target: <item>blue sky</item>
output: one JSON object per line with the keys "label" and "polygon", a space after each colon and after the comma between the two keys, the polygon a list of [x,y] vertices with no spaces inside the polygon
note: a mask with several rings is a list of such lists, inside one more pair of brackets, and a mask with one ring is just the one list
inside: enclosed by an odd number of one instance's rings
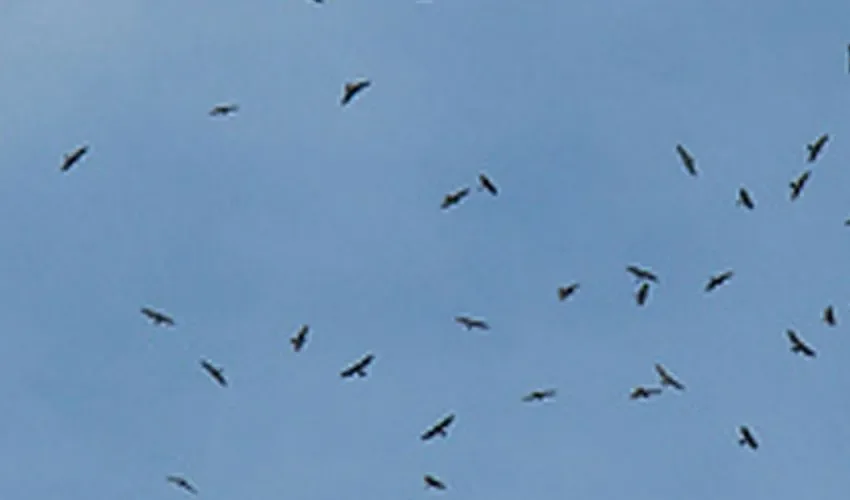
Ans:
{"label": "blue sky", "polygon": [[[470,499],[847,498],[849,442],[850,285],[844,275],[850,247],[848,184],[848,2],[691,1],[501,2],[478,0],[388,1],[205,1],[5,0],[0,9],[1,209],[0,306],[5,321],[0,368],[5,408],[0,419],[0,497],[48,500],[186,498],[163,478],[183,472],[206,498],[412,499],[435,495]],[[662,362],[687,385],[687,391],[640,402],[627,400],[632,386],[655,383],[654,362]],[[790,204],[788,182],[806,169],[804,145],[827,131],[831,137],[800,200]],[[438,209],[444,193],[473,184],[482,170],[502,189],[497,199],[478,192],[449,212]],[[662,279],[643,310],[636,306],[626,264],[650,266]],[[450,411],[458,415],[447,440],[419,441],[419,433]],[[368,351],[377,355],[367,379],[340,380],[339,371]],[[345,109],[338,104],[344,81],[367,76],[374,84]],[[163,309],[178,321],[173,330],[154,328],[137,312],[142,305]],[[819,352],[815,360],[790,354],[784,329],[793,328]],[[466,332],[451,319],[462,312],[488,319],[491,332]],[[555,402],[529,406],[518,401],[530,389],[558,387]],[[62,154],[87,143],[91,152],[69,173],[58,172]],[[231,386],[222,390],[200,369],[201,357],[223,366]],[[750,425],[763,446],[755,453],[737,446],[736,427]],[[687,176],[673,149],[682,142],[697,158],[698,178]],[[293,354],[287,340],[305,322],[312,327],[304,352]],[[710,296],[701,290],[709,276],[727,269],[737,274]],[[239,102],[239,114],[219,121],[205,114],[214,104]],[[733,203],[739,186],[747,186],[758,205],[749,213]],[[825,305],[835,304],[840,326],[829,330],[819,318]],[[576,280],[582,287],[572,299],[558,303],[555,289]],[[446,493],[424,491],[425,472],[448,482]]]}

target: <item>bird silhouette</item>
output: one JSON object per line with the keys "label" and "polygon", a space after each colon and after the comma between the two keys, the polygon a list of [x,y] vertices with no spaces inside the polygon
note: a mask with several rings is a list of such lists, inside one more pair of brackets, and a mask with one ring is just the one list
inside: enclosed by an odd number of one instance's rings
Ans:
{"label": "bird silhouette", "polygon": [[789,183],[791,190],[790,200],[793,201],[797,199],[800,195],[804,187],[811,175],[811,170],[806,170],[797,178]]}
{"label": "bird silhouette", "polygon": [[750,210],[754,209],[755,205],[751,196],[747,190],[743,187],[739,188],[738,198],[736,204],[739,206],[743,206]]}
{"label": "bird silhouette", "polygon": [[644,306],[648,297],[648,293],[651,285],[647,282],[641,284],[636,293],[635,298],[638,306]]}
{"label": "bird silhouette", "polygon": [[754,450],[760,446],[747,426],[740,426],[739,429],[740,437],[738,442],[742,446],[747,446]]}
{"label": "bird silhouette", "polygon": [[343,370],[340,374],[342,378],[349,378],[356,374],[360,377],[366,377],[367,373],[365,369],[374,361],[374,355],[368,352],[365,356],[347,368]]}
{"label": "bird silhouette", "polygon": [[661,383],[662,387],[667,386],[673,387],[681,391],[685,390],[685,386],[671,375],[660,363],[655,363],[655,369],[660,378]]}
{"label": "bird silhouette", "polygon": [[170,483],[190,493],[194,494],[198,493],[197,489],[186,479],[184,477],[176,475],[170,475],[165,479]]}
{"label": "bird silhouette", "polygon": [[354,81],[344,83],[343,94],[340,101],[341,106],[345,106],[358,94],[373,84],[367,78]]}
{"label": "bird silhouette", "polygon": [[295,352],[299,352],[303,347],[306,341],[306,337],[309,331],[309,325],[303,324],[294,336],[290,338],[290,342]]}
{"label": "bird silhouette", "polygon": [[442,419],[423,433],[420,438],[424,441],[428,441],[436,436],[447,437],[447,428],[452,424],[455,419],[455,414],[451,413]]}
{"label": "bird silhouette", "polygon": [[811,163],[815,162],[818,157],[821,153],[829,138],[829,134],[823,134],[817,138],[814,142],[806,146],[808,153],[807,161]]}
{"label": "bird silhouette", "polygon": [[709,281],[705,287],[705,292],[710,292],[718,287],[723,284],[734,276],[734,272],[730,270],[711,277]]}
{"label": "bird silhouette", "polygon": [[535,390],[529,393],[521,399],[525,402],[542,401],[553,398],[556,394],[557,391],[554,389],[548,389],[544,390]]}
{"label": "bird silhouette", "polygon": [[441,204],[441,209],[445,210],[453,206],[458,204],[465,198],[469,195],[470,189],[465,187],[460,189],[456,191],[445,195],[443,200]]}
{"label": "bird silhouette", "polygon": [[240,110],[240,106],[236,104],[226,103],[228,104],[220,104],[215,106],[209,111],[209,115],[214,117],[221,116],[227,116],[235,113]]}
{"label": "bird silhouette", "polygon": [[786,332],[788,338],[792,344],[791,349],[792,352],[801,354],[806,357],[816,357],[816,352],[809,346],[802,341],[794,330],[788,329]]}
{"label": "bird silhouette", "polygon": [[653,396],[658,395],[662,393],[662,389],[658,388],[648,388],[641,386],[637,386],[639,387],[634,388],[630,394],[630,399],[647,399]]}
{"label": "bird silhouette", "polygon": [[433,475],[425,474],[424,479],[426,489],[431,488],[442,490],[446,489],[445,483],[440,480]]}
{"label": "bird silhouette", "polygon": [[492,181],[485,174],[481,173],[479,176],[479,190],[485,190],[494,196],[498,195],[498,190]]}
{"label": "bird silhouette", "polygon": [[485,321],[481,319],[477,319],[466,316],[456,316],[455,321],[466,327],[467,330],[477,329],[484,330],[490,330],[489,324]]}
{"label": "bird silhouette", "polygon": [[169,316],[163,313],[148,307],[141,308],[141,313],[150,319],[154,325],[174,326],[175,324],[174,320]]}
{"label": "bird silhouette", "polygon": [[830,326],[836,326],[837,322],[835,315],[833,306],[829,304],[826,308],[823,313],[823,319],[826,324]]}
{"label": "bird silhouette", "polygon": [[576,282],[565,286],[560,286],[557,291],[558,298],[560,301],[564,301],[575,293],[580,288],[580,284]]}
{"label": "bird silhouette", "polygon": [[659,283],[659,279],[656,274],[649,270],[636,265],[630,265],[625,269],[635,277],[638,282],[643,281],[650,281],[654,283]]}
{"label": "bird silhouette", "polygon": [[88,145],[84,145],[79,147],[72,152],[64,155],[62,164],[60,168],[61,171],[65,172],[72,168],[75,164],[79,162],[83,156],[87,153],[89,149]]}
{"label": "bird silhouette", "polygon": [[223,387],[227,387],[228,383],[223,374],[223,368],[217,367],[207,360],[201,360],[200,364],[203,368],[219,385]]}

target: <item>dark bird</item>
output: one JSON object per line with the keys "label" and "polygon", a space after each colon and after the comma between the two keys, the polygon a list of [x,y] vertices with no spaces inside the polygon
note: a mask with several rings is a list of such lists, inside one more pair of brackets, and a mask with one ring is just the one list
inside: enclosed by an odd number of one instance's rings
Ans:
{"label": "dark bird", "polygon": [[455,419],[455,415],[452,413],[445,417],[433,426],[424,432],[421,436],[421,440],[427,441],[438,435],[445,438],[447,435],[446,429],[450,426]]}
{"label": "dark bird", "polygon": [[790,182],[789,185],[792,191],[790,196],[790,200],[793,201],[797,199],[800,195],[803,189],[811,174],[811,170],[806,170],[796,179]]}
{"label": "dark bird", "polygon": [[220,104],[213,107],[209,112],[209,116],[226,116],[235,113],[240,109],[239,105],[235,104]]}
{"label": "dark bird", "polygon": [[342,107],[347,104],[359,93],[371,85],[371,81],[367,79],[363,79],[345,83],[340,103]]}
{"label": "dark bird", "polygon": [[468,316],[458,316],[454,318],[456,322],[461,324],[466,327],[468,331],[474,328],[484,330],[489,330],[489,324],[485,321],[481,319],[475,319]]}
{"label": "dark bird", "polygon": [[662,393],[662,389],[658,388],[646,388],[642,386],[638,386],[632,390],[630,395],[630,399],[647,399],[654,395],[658,395]]}
{"label": "dark bird", "polygon": [[531,392],[522,398],[522,401],[526,402],[541,401],[552,398],[556,395],[556,389],[548,389],[544,390],[536,390]]}
{"label": "dark bird", "polygon": [[341,372],[340,374],[342,378],[347,378],[352,376],[356,374],[360,377],[364,377],[367,376],[366,367],[372,363],[374,359],[374,355],[368,352],[365,356]]}
{"label": "dark bird", "polygon": [[655,363],[655,369],[659,376],[662,386],[670,386],[675,388],[679,390],[685,390],[685,386],[673,377],[660,363]]}
{"label": "dark bird", "polygon": [[801,340],[798,336],[794,330],[788,329],[787,331],[787,335],[789,339],[792,344],[791,351],[795,353],[799,353],[807,357],[815,357],[816,355],[815,351]]}
{"label": "dark bird", "polygon": [[150,319],[154,325],[174,326],[175,324],[174,320],[169,316],[161,312],[152,309],[148,307],[141,308],[141,313]]}
{"label": "dark bird", "polygon": [[740,426],[739,429],[740,436],[738,443],[742,446],[748,446],[753,450],[757,449],[759,445],[758,443],[747,426]]}
{"label": "dark bird", "polygon": [[194,494],[198,494],[197,490],[188,480],[183,477],[174,475],[167,476],[167,481],[188,492]]}
{"label": "dark bird", "polygon": [[659,281],[657,275],[652,272],[648,270],[635,265],[629,265],[626,269],[635,277],[638,282],[643,281],[650,281],[654,283],[658,283]]}
{"label": "dark bird", "polygon": [[300,327],[298,331],[290,340],[291,343],[295,352],[299,352],[304,345],[306,341],[306,337],[309,330],[309,326],[305,324]]}
{"label": "dark bird", "polygon": [[441,209],[445,210],[456,204],[460,203],[463,199],[469,195],[470,189],[468,188],[463,188],[453,192],[445,195],[442,203],[441,204]]}
{"label": "dark bird", "polygon": [[63,163],[60,168],[63,172],[67,171],[81,159],[88,151],[88,145],[83,145],[72,152],[64,155]]}
{"label": "dark bird", "polygon": [[224,368],[216,367],[210,362],[206,360],[201,360],[200,364],[206,372],[207,371],[210,376],[213,377],[218,384],[223,387],[227,387],[227,382],[223,375]]}
{"label": "dark bird", "polygon": [[491,180],[485,174],[481,173],[479,176],[479,191],[483,189],[487,191],[494,196],[498,195],[498,190]]}
{"label": "dark bird", "polygon": [[635,295],[636,301],[639,306],[643,306],[648,298],[648,293],[650,288],[650,284],[645,282],[640,286]]}
{"label": "dark bird", "polygon": [[829,134],[824,134],[819,137],[812,143],[806,146],[808,152],[808,156],[807,161],[810,163],[814,162],[817,158],[828,141],[829,139]]}
{"label": "dark bird", "polygon": [[558,298],[561,302],[565,300],[572,295],[579,289],[580,285],[579,283],[573,283],[566,286],[562,286],[558,288],[557,292]]}
{"label": "dark bird", "polygon": [[692,176],[697,176],[698,174],[693,156],[680,144],[676,145],[676,150],[684,166],[687,170]]}
{"label": "dark bird", "polygon": [[754,209],[754,203],[751,196],[747,190],[743,186],[739,190],[738,197],[736,205],[740,206],[744,206],[746,208],[750,210]]}
{"label": "dark bird", "polygon": [[424,476],[424,480],[426,488],[433,488],[441,490],[446,490],[446,485],[442,481],[435,477],[427,474]]}
{"label": "dark bird", "polygon": [[823,319],[826,324],[830,326],[836,326],[837,323],[835,315],[833,306],[831,305],[824,310],[823,315]]}
{"label": "dark bird", "polygon": [[730,270],[711,277],[705,288],[705,292],[710,292],[727,281],[734,276],[734,272]]}

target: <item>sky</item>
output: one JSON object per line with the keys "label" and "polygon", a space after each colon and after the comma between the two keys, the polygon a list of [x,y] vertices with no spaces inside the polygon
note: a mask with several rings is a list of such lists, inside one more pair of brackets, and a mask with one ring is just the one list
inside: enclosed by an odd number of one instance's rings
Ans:
{"label": "sky", "polygon": [[[5,322],[0,350],[3,406],[0,425],[0,499],[189,499],[164,477],[183,473],[206,499],[448,498],[481,499],[845,499],[850,487],[850,285],[848,281],[850,148],[847,2],[649,0],[645,1],[529,2],[469,0],[280,1],[3,0],[0,9],[0,231],[0,312]],[[656,384],[655,363],[662,363],[688,387],[644,401],[628,400],[632,387]],[[661,278],[643,309],[635,305],[627,264],[649,267]],[[449,412],[458,415],[446,438],[422,443],[420,433]],[[338,372],[369,351],[376,356],[366,378],[342,379]],[[794,328],[818,353],[810,360],[789,352],[785,329]],[[343,83],[361,77],[374,83],[344,108],[339,103]],[[147,305],[174,316],[175,328],[154,327],[138,311]],[[807,165],[805,145],[826,132],[831,138],[815,165]],[[59,172],[62,155],[86,143],[90,152],[69,172]],[[452,320],[461,313],[487,319],[492,329],[468,332]],[[222,389],[199,367],[201,358],[223,367],[230,386]],[[688,176],[673,148],[681,142],[696,158],[699,176]],[[788,183],[809,167],[814,171],[800,198],[791,204]],[[449,211],[438,208],[445,194],[468,185],[472,195]],[[537,405],[519,401],[527,391],[553,387],[557,398]],[[737,426],[748,425],[762,445],[755,451],[737,445]],[[709,277],[731,268],[736,276],[709,295],[702,290]],[[288,340],[303,323],[311,326],[304,351],[293,353]],[[226,101],[241,105],[236,115],[212,119],[208,109]],[[474,188],[482,171],[501,189],[496,198]],[[734,204],[740,186],[750,190],[757,206],[750,212]],[[445,493],[425,490],[422,475],[431,473],[448,483]],[[559,303],[556,289],[573,281],[582,284],[574,297]],[[833,303],[839,326],[827,328],[820,312]]]}

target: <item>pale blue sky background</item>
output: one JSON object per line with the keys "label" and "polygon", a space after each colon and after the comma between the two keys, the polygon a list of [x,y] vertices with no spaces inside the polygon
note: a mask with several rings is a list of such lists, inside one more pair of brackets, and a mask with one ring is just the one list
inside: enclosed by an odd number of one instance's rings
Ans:
{"label": "pale blue sky background", "polygon": [[[589,1],[581,2],[328,0],[323,7],[308,1],[3,0],[0,4],[0,228],[0,312],[3,316],[0,499],[186,499],[163,479],[169,473],[186,473],[206,499],[424,499],[423,473],[433,473],[450,484],[445,499],[846,499],[850,488],[850,267],[848,143],[850,4],[845,1]],[[639,403],[626,398],[633,385],[655,383],[654,362],[663,362],[689,389]],[[832,136],[800,200],[790,204],[788,182],[805,169],[805,145],[826,131]],[[473,183],[483,169],[503,191],[497,199],[478,192],[448,214],[438,209],[444,193]],[[633,304],[633,281],[623,268],[632,262],[648,266],[662,277],[644,310]],[[451,410],[459,415],[446,441],[419,442],[420,432]],[[340,380],[339,371],[369,350],[377,355],[368,379]],[[375,83],[345,109],[337,104],[344,81],[367,76]],[[791,326],[819,352],[814,361],[792,356],[783,331]],[[138,313],[147,304],[174,315],[177,329],[155,329]],[[487,318],[494,328],[487,334],[465,331],[451,319],[462,312]],[[201,356],[223,366],[232,386],[222,390],[198,367]],[[527,390],[557,386],[558,400],[537,407],[519,402]],[[68,174],[58,172],[62,154],[86,142],[91,152]],[[736,445],[736,427],[746,422],[764,446],[754,453]],[[680,141],[695,155],[701,175],[687,176],[673,149]],[[294,355],[286,339],[304,322],[313,328],[304,352]],[[708,297],[701,290],[710,275],[730,268],[738,274]],[[233,119],[210,119],[209,107],[231,100],[243,107]],[[748,186],[758,206],[751,214],[733,204],[739,186]],[[555,288],[575,280],[583,285],[573,300],[558,303]],[[836,304],[839,327],[830,331],[819,318],[828,303]]]}

